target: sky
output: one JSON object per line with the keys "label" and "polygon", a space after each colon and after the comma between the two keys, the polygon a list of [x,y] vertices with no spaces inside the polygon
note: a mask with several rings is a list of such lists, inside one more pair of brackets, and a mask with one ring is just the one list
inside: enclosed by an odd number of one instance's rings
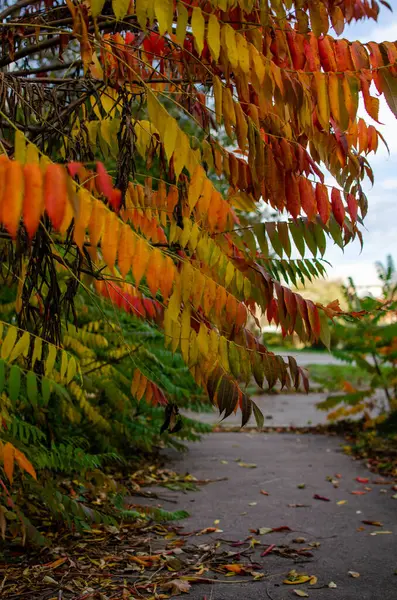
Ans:
{"label": "sky", "polygon": [[[364,245],[362,252],[359,242],[352,242],[344,249],[344,253],[336,246],[328,245],[325,257],[333,265],[328,270],[329,279],[353,277],[357,285],[362,286],[363,292],[368,286],[375,286],[378,282],[374,262],[385,261],[387,254],[391,254],[397,264],[397,120],[381,97],[379,122],[383,125],[376,124],[366,113],[364,109],[360,109],[360,116],[363,116],[368,124],[373,124],[384,136],[389,146],[390,155],[381,141],[376,156],[372,153],[367,157],[374,171],[375,181],[374,187],[368,180],[363,187],[368,198],[369,208],[364,223],[365,227],[363,231]],[[370,20],[354,23],[346,28],[342,37],[363,42],[374,41],[397,41],[397,10],[393,13],[383,7],[377,22]],[[377,293],[376,288],[369,287],[368,292]]]}

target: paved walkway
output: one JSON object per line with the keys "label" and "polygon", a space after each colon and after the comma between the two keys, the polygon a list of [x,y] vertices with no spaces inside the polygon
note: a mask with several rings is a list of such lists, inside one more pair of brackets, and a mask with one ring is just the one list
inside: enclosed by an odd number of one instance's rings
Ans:
{"label": "paved walkway", "polygon": [[[396,517],[397,502],[391,484],[373,484],[378,478],[367,471],[365,467],[342,453],[340,447],[342,440],[334,437],[307,435],[223,432],[208,435],[199,443],[191,444],[187,454],[168,452],[172,467],[181,472],[189,472],[201,479],[227,477],[227,480],[205,485],[198,493],[178,494],[178,505],[162,505],[168,509],[183,508],[193,515],[184,523],[187,530],[212,526],[217,519],[223,532],[198,538],[204,544],[219,536],[229,540],[241,540],[252,534],[250,529],[288,527],[293,531],[253,535],[263,543],[307,549],[313,553],[313,558],[300,558],[296,561],[272,553],[262,558],[257,554],[260,571],[271,576],[254,583],[249,575],[245,577],[246,583],[241,584],[226,578],[227,583],[194,586],[184,597],[194,600],[286,600],[298,597],[292,589],[304,590],[310,598],[318,600],[397,600],[397,526]],[[318,584],[289,585],[281,583],[291,569],[318,577]],[[356,482],[358,476],[370,479],[370,484]],[[363,524],[363,520],[380,522],[381,526]],[[240,466],[238,462],[256,464],[251,468]],[[316,494],[326,497],[329,501],[312,498]],[[364,495],[352,495],[352,491],[366,492]],[[359,573],[359,577],[349,576],[349,572]],[[330,581],[338,587],[328,588]],[[334,479],[336,487],[326,477]],[[268,496],[261,494],[261,490],[268,492]],[[298,538],[304,538],[298,543],[293,543]]]}

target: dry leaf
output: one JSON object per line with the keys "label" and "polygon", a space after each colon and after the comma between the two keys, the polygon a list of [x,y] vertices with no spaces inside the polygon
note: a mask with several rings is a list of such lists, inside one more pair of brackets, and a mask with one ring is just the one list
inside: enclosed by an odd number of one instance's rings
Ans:
{"label": "dry leaf", "polygon": [[345,500],[340,500],[342,501],[339,501],[338,500],[337,505],[343,505],[347,503],[347,501]]}
{"label": "dry leaf", "polygon": [[305,592],[305,591],[297,589],[294,589],[293,591],[295,595],[300,597],[304,597],[306,598],[310,596]]}
{"label": "dry leaf", "polygon": [[364,484],[369,483],[369,478],[360,477],[356,477],[355,480],[360,483]]}
{"label": "dry leaf", "polygon": [[179,594],[183,593],[189,593],[191,586],[189,582],[178,579],[174,579],[162,585],[162,588],[167,591],[170,591],[173,596],[181,595]]}
{"label": "dry leaf", "polygon": [[360,573],[359,573],[355,571],[348,571],[349,576],[353,577],[354,578],[358,578],[360,577]]}
{"label": "dry leaf", "polygon": [[313,497],[315,499],[324,501],[329,502],[330,500],[330,499],[324,496],[318,495],[319,494],[314,494]]}
{"label": "dry leaf", "polygon": [[318,580],[317,576],[311,576],[309,584],[311,585],[315,585],[318,581]]}
{"label": "dry leaf", "polygon": [[370,535],[373,536],[384,534],[392,534],[392,531],[388,531],[384,530],[386,531],[381,531],[371,532]]}
{"label": "dry leaf", "polygon": [[252,463],[238,462],[237,464],[242,467],[247,468],[256,468],[257,466],[256,464]]}
{"label": "dry leaf", "polygon": [[378,527],[382,527],[383,525],[380,521],[362,520],[362,524],[363,523],[367,525],[377,526]]}
{"label": "dry leaf", "polygon": [[337,588],[336,582],[335,584],[332,580],[328,585],[328,588]]}
{"label": "dry leaf", "polygon": [[265,496],[269,496],[269,493],[264,490],[260,490],[260,493]]}
{"label": "dry leaf", "polygon": [[249,506],[256,506],[257,504],[257,502],[251,502],[250,501]]}
{"label": "dry leaf", "polygon": [[360,490],[357,490],[349,492],[353,495],[364,495],[368,492]]}

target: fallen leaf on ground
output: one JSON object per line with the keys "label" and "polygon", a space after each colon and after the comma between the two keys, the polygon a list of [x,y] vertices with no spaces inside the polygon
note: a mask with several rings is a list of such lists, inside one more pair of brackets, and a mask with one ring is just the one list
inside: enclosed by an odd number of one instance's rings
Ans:
{"label": "fallen leaf on ground", "polygon": [[322,496],[318,494],[314,494],[313,497],[315,499],[324,501],[329,502],[330,500],[330,499],[324,496]]}
{"label": "fallen leaf on ground", "polygon": [[297,537],[299,538],[295,538],[291,541],[294,543],[296,543],[301,544],[306,542],[306,538],[302,537]]}
{"label": "fallen leaf on ground", "polygon": [[301,584],[308,582],[311,578],[312,577],[302,573],[297,573],[296,569],[292,570],[288,573],[288,578],[284,579],[283,583],[288,585]]}
{"label": "fallen leaf on ground", "polygon": [[362,524],[363,523],[367,525],[377,526],[378,527],[382,527],[383,525],[380,521],[362,520]]}
{"label": "fallen leaf on ground", "polygon": [[360,483],[367,484],[365,483],[369,483],[369,478],[361,477],[356,477],[355,480]]}
{"label": "fallen leaf on ground", "polygon": [[336,582],[335,584],[332,580],[328,585],[328,588],[337,588]]}
{"label": "fallen leaf on ground", "polygon": [[285,526],[281,526],[279,527],[274,528],[273,527],[272,532],[293,531],[289,528],[291,527]]}
{"label": "fallen leaf on ground", "polygon": [[368,492],[360,490],[359,490],[353,490],[355,491],[351,491],[350,494],[355,495],[364,495]]}
{"label": "fallen leaf on ground", "polygon": [[307,486],[306,485],[305,483],[301,483],[297,485],[297,488],[299,489],[303,489]]}
{"label": "fallen leaf on ground", "polygon": [[224,565],[224,569],[229,572],[231,572],[235,574],[242,574],[246,572],[246,571],[243,565],[241,564],[231,564],[229,565]]}
{"label": "fallen leaf on ground", "polygon": [[43,580],[43,584],[44,583],[52,585],[58,585],[58,582],[54,579],[53,578],[48,576],[44,576]]}
{"label": "fallen leaf on ground", "polygon": [[250,501],[249,506],[256,506],[257,504],[257,502],[253,501],[255,502],[251,502]]}
{"label": "fallen leaf on ground", "polygon": [[295,595],[299,596],[300,597],[308,598],[309,596],[305,591],[297,589],[294,589],[293,591]]}
{"label": "fallen leaf on ground", "polygon": [[267,555],[271,553],[275,547],[275,544],[271,544],[265,551],[261,553],[261,555],[262,557]]}
{"label": "fallen leaf on ground", "polygon": [[221,462],[220,460],[221,464],[228,464],[228,461],[226,460],[221,460]]}
{"label": "fallen leaf on ground", "polygon": [[187,581],[185,581],[178,579],[174,579],[162,585],[162,588],[167,591],[167,590],[171,592],[172,595],[176,596],[181,594],[182,593],[189,593],[191,586]]}
{"label": "fallen leaf on ground", "polygon": [[238,462],[237,464],[242,467],[247,468],[255,468],[258,466],[254,463],[252,463]]}
{"label": "fallen leaf on ground", "polygon": [[52,569],[56,569],[67,561],[67,559],[66,557],[62,557],[52,562],[45,565],[44,566],[49,568]]}
{"label": "fallen leaf on ground", "polygon": [[260,490],[260,492],[262,495],[269,496],[269,493],[264,490]]}
{"label": "fallen leaf on ground", "polygon": [[339,501],[338,500],[337,505],[343,505],[347,503],[347,501],[345,500],[340,500],[342,501]]}
{"label": "fallen leaf on ground", "polygon": [[397,494],[395,494],[390,497],[393,499],[397,499]]}
{"label": "fallen leaf on ground", "polygon": [[293,508],[309,507],[311,505],[299,504],[289,504],[286,506]]}
{"label": "fallen leaf on ground", "polygon": [[392,531],[377,531],[375,532],[371,532],[370,535],[373,536],[384,534],[392,534]]}
{"label": "fallen leaf on ground", "polygon": [[269,533],[273,531],[273,529],[272,528],[262,527],[257,530],[253,531],[255,532],[257,531],[259,535],[264,535]]}
{"label": "fallen leaf on ground", "polygon": [[224,531],[220,529],[215,527],[208,527],[198,532],[196,535],[203,535],[211,533],[220,533]]}
{"label": "fallen leaf on ground", "polygon": [[315,585],[318,581],[318,580],[317,576],[311,576],[309,584],[311,585]]}
{"label": "fallen leaf on ground", "polygon": [[348,571],[349,576],[353,577],[354,578],[358,578],[360,577],[360,573],[359,573],[355,571]]}
{"label": "fallen leaf on ground", "polygon": [[262,579],[265,575],[265,574],[261,572],[256,572],[254,571],[250,574],[252,575],[254,580],[258,580]]}
{"label": "fallen leaf on ground", "polygon": [[221,522],[219,521],[221,520],[217,519],[215,520],[214,521],[214,525],[217,525]]}

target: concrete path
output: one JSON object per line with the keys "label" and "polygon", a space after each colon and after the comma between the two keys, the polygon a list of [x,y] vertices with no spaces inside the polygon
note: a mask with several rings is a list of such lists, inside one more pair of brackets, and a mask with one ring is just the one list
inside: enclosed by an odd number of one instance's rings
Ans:
{"label": "concrete path", "polygon": [[[178,505],[162,505],[168,509],[182,508],[193,515],[184,523],[187,530],[210,527],[218,520],[223,533],[203,536],[198,543],[211,543],[212,538],[221,537],[227,540],[244,540],[252,529],[288,526],[292,531],[253,536],[263,543],[312,549],[313,558],[299,558],[298,562],[272,553],[262,558],[257,553],[256,558],[267,577],[254,583],[250,576],[236,578],[248,581],[240,584],[226,577],[227,583],[194,586],[184,597],[194,600],[289,600],[297,597],[293,589],[304,590],[312,600],[397,600],[397,504],[391,484],[373,484],[378,478],[367,471],[365,467],[342,453],[340,447],[342,440],[334,437],[307,435],[222,432],[206,436],[200,443],[190,444],[188,454],[167,451],[168,465],[180,472],[190,472],[200,479],[227,477],[227,480],[208,484],[198,492],[178,495]],[[291,569],[318,577],[318,584],[286,585],[281,583]],[[379,521],[383,526],[364,525],[362,520]],[[370,478],[370,483],[366,485],[355,480],[357,476]],[[238,462],[257,464],[255,468],[239,467]],[[314,499],[314,494],[326,497],[329,501]],[[366,495],[351,495],[354,490],[364,491]],[[349,575],[349,571],[360,573],[358,578]],[[305,542],[293,543],[295,538],[304,538]],[[327,477],[333,478],[339,487],[328,481]],[[329,582],[334,582],[337,587],[328,588]],[[265,490],[269,495],[262,495],[259,490]],[[224,575],[214,575],[224,580]],[[305,507],[289,506],[299,504]]]}

